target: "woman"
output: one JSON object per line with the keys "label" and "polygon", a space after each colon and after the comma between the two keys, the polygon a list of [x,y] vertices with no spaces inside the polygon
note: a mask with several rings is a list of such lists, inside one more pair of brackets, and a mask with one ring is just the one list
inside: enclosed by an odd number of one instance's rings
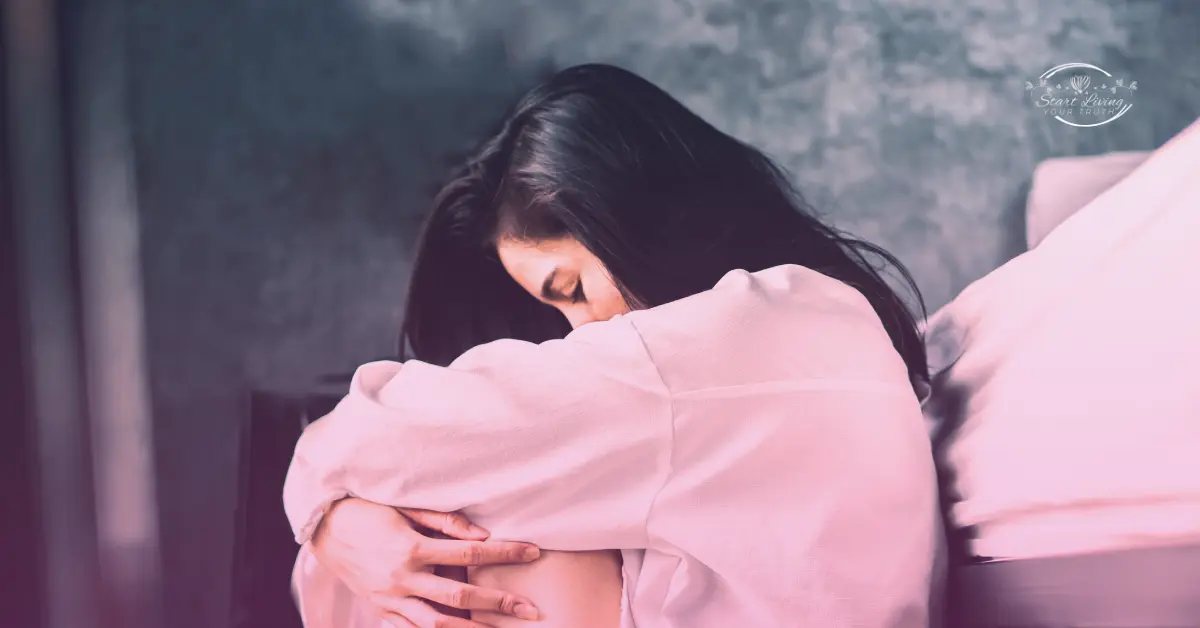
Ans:
{"label": "woman", "polygon": [[[865,256],[881,256],[907,279],[900,264],[878,248],[840,235],[810,215],[779,169],[761,153],[716,130],[651,83],[613,66],[589,65],[565,70],[529,94],[437,198],[416,261],[402,334],[412,360],[364,365],[339,408],[307,429],[296,450],[284,500],[300,543],[316,538],[297,566],[297,591],[304,614],[344,626],[351,610],[328,610],[364,600],[397,626],[517,625],[534,618],[553,626],[925,626],[939,531],[933,465],[917,396],[927,383],[924,347],[914,318]],[[482,539],[432,512],[459,512],[498,538],[535,544],[543,550],[535,563],[475,568],[464,586],[428,573],[432,565],[520,560],[521,545],[414,539],[416,523],[461,539]],[[449,618],[421,599],[475,612],[473,620]],[[357,596],[335,594],[338,578]]]}

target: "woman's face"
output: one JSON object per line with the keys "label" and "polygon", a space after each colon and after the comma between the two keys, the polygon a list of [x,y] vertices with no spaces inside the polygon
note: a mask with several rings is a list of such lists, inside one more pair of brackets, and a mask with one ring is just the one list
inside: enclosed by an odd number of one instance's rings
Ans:
{"label": "woman's face", "polygon": [[568,237],[532,242],[527,242],[511,238],[503,238],[497,242],[499,258],[507,271],[526,291],[541,301],[558,309],[567,319],[574,329],[591,322],[607,320],[615,316],[629,312],[629,308],[619,290],[600,260],[573,237]]}

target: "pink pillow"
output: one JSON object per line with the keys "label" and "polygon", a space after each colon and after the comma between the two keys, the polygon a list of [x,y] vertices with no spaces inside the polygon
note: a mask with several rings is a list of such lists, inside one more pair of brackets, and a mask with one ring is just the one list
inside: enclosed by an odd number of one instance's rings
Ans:
{"label": "pink pillow", "polygon": [[1147,159],[1149,152],[1114,152],[1095,156],[1052,158],[1040,163],[1034,172],[1026,209],[1027,248],[1033,249],[1057,226],[1128,175]]}
{"label": "pink pillow", "polygon": [[925,409],[937,429],[952,428],[938,447],[954,526],[973,531],[969,549],[978,555],[1010,560],[1200,541],[1200,344],[1200,295],[1195,276],[1200,252],[1200,120],[1152,155],[1124,154],[1056,161],[1041,168],[1031,201],[1030,250],[972,284],[930,319],[927,335],[932,369],[939,371]]}
{"label": "pink pillow", "polygon": [[[1124,151],[1092,156],[1079,156],[1052,158],[1042,161],[1034,171],[1026,206],[1026,229],[1027,249],[1033,249],[1055,228],[1131,173],[1148,158],[1151,152],[1141,151]],[[950,366],[959,356],[959,330],[952,323],[952,319],[938,312],[930,319],[943,321],[941,325],[926,327],[926,339],[930,371],[935,374]]]}

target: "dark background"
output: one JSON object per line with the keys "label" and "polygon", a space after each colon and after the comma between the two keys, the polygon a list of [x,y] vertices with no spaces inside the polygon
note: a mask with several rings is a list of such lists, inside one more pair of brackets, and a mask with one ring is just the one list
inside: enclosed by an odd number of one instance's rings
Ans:
{"label": "dark background", "polygon": [[[717,126],[768,151],[792,172],[809,199],[837,225],[893,250],[914,273],[932,310],[1023,248],[1023,200],[1033,167],[1044,157],[1153,148],[1200,114],[1200,5],[1183,0],[1022,2],[997,0],[874,1],[658,0],[245,0],[123,0],[119,40],[126,66],[122,74],[139,212],[167,618],[171,628],[221,628],[227,617],[238,428],[250,388],[298,389],[322,374],[392,351],[417,226],[447,157],[475,143],[522,91],[548,70],[591,60],[622,64],[661,85]],[[1139,82],[1136,105],[1124,118],[1103,127],[1079,130],[1045,118],[1027,102],[1023,84],[1054,65],[1086,61]]]}

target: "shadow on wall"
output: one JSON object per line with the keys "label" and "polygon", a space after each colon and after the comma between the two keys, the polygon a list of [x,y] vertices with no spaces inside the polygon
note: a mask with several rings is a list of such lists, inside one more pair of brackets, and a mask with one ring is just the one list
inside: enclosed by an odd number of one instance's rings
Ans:
{"label": "shadow on wall", "polygon": [[297,3],[280,0],[230,4],[130,1],[131,103],[143,229],[143,259],[168,611],[176,628],[215,628],[226,624],[238,427],[249,387],[287,388],[393,351],[414,239],[431,189],[447,164],[429,156],[460,154],[493,126],[515,97],[548,72],[542,63],[512,61],[500,36],[475,37],[463,47],[408,25],[370,19],[356,6],[338,2]]}
{"label": "shadow on wall", "polygon": [[1032,183],[1031,179],[1027,178],[1019,184],[1013,194],[1012,199],[1004,209],[999,225],[1000,250],[1005,260],[1013,258],[1027,250],[1027,218],[1026,214],[1027,202]]}

